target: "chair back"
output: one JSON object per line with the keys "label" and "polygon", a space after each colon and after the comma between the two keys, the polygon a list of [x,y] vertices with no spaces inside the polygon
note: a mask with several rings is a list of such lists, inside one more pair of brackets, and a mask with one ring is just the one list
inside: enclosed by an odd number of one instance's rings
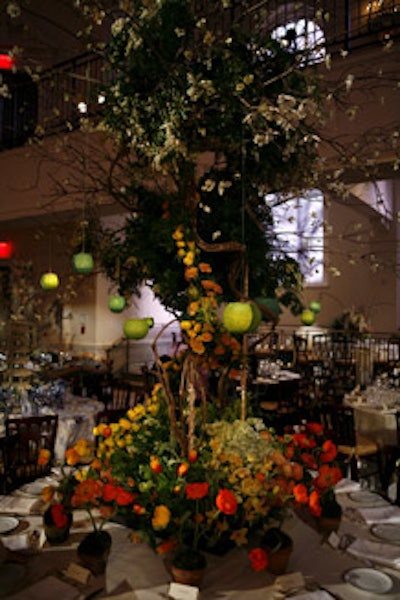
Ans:
{"label": "chair back", "polygon": [[5,435],[0,438],[0,494],[8,494],[13,488],[12,476],[12,472],[9,466],[9,456],[13,453],[15,446],[16,448],[17,437],[16,435],[8,436]]}
{"label": "chair back", "polygon": [[58,422],[58,415],[42,415],[43,416],[7,417],[5,424],[7,437],[13,438],[14,442],[7,450],[6,455],[6,469],[14,489],[25,483],[50,473],[52,464],[51,459],[47,465],[38,465],[38,459],[40,450],[45,449],[49,450],[53,458]]}
{"label": "chair back", "polygon": [[105,409],[100,411],[96,414],[95,421],[96,426],[101,423],[114,423],[118,422],[120,418],[124,417],[127,411],[124,409],[114,408]]}
{"label": "chair back", "polygon": [[356,432],[354,412],[353,407],[342,405],[331,405],[333,406],[325,407],[322,416],[322,421],[325,426],[325,428],[332,440],[339,446],[355,447],[357,443],[356,440]]}

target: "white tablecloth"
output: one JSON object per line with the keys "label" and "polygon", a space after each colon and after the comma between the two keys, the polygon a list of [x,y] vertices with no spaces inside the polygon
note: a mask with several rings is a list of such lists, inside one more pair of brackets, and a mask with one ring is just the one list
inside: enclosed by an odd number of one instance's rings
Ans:
{"label": "white tablecloth", "polygon": [[[319,533],[294,515],[290,515],[283,525],[294,541],[294,549],[286,572],[301,572],[307,581],[316,581],[323,587],[344,600],[376,600],[377,595],[360,590],[343,581],[344,572],[354,567],[366,567],[368,563],[344,550],[334,549]],[[135,544],[129,539],[130,530],[120,525],[110,523],[106,526],[112,534],[112,547],[103,584],[105,588],[101,596],[111,594],[122,587],[134,590],[128,593],[129,600],[157,600],[166,597],[171,578],[163,558],[154,553],[146,544]],[[200,594],[201,600],[277,600],[271,588],[275,578],[268,571],[256,572],[252,571],[247,555],[248,549],[233,549],[222,557],[207,555],[208,563]],[[88,530],[90,525],[84,514],[74,517],[74,526],[69,540],[61,546],[45,547],[29,559],[23,585],[27,586],[47,575],[56,575],[66,568],[70,562],[76,561],[77,534]],[[360,517],[357,510],[361,504],[351,500],[345,492],[339,498],[346,510],[339,531],[339,537],[349,533],[356,539],[376,540],[370,531],[370,527]],[[384,595],[385,600],[400,600],[400,571],[384,567],[378,567],[393,578],[393,588]],[[41,529],[41,516],[24,516],[31,529]],[[23,600],[29,600],[29,596],[22,596]]]}

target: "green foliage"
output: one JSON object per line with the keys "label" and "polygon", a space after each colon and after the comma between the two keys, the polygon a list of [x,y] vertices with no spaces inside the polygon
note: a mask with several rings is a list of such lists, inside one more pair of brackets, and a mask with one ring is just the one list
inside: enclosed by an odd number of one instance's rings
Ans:
{"label": "green foliage", "polygon": [[[249,296],[273,297],[279,288],[282,304],[299,313],[298,292],[301,288],[302,279],[297,263],[276,248],[271,215],[264,201],[265,193],[292,190],[309,185],[318,142],[313,123],[320,115],[317,81],[304,68],[304,54],[285,47],[260,31],[241,29],[231,21],[230,8],[223,3],[205,5],[201,10],[189,0],[141,1],[124,4],[111,25],[111,40],[105,52],[111,83],[105,93],[107,99],[101,126],[116,142],[116,162],[121,165],[111,173],[111,193],[133,213],[121,232],[103,232],[99,255],[105,271],[126,296],[138,292],[143,282],[150,282],[156,295],[172,311],[182,311],[184,281],[177,266],[171,234],[179,224],[189,228],[223,289],[225,300],[240,296],[246,286],[244,282],[249,265]],[[113,183],[114,171],[123,181]]]}

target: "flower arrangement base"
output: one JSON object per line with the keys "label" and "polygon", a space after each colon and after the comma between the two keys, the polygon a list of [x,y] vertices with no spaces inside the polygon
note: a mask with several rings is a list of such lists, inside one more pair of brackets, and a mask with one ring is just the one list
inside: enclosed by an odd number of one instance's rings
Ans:
{"label": "flower arrangement base", "polygon": [[46,540],[49,544],[54,545],[61,544],[67,541],[69,537],[71,527],[73,518],[72,513],[66,513],[68,521],[65,526],[59,526],[55,524],[52,520],[50,508],[46,510],[43,516],[43,524]]}
{"label": "flower arrangement base", "polygon": [[341,517],[329,517],[321,516],[317,518],[317,529],[320,533],[325,534],[329,534],[334,531],[337,532],[340,526],[341,521]]}
{"label": "flower arrangement base", "polygon": [[177,583],[199,587],[201,585],[205,572],[205,568],[188,570],[190,569],[183,569],[176,567],[172,565],[171,570],[173,580]]}
{"label": "flower arrangement base", "polygon": [[174,581],[177,583],[199,587],[201,585],[206,569],[206,560],[204,555],[200,552],[186,551],[181,551],[173,559],[171,567],[171,573]]}
{"label": "flower arrangement base", "polygon": [[286,572],[288,564],[293,548],[293,540],[285,533],[278,528],[273,527],[265,532],[260,544],[268,553],[268,557],[269,563],[267,569],[270,572],[275,575],[280,575]]}
{"label": "flower arrangement base", "polygon": [[82,540],[77,549],[77,553],[80,563],[91,571],[94,575],[98,575],[104,573],[106,568],[108,557],[111,549],[112,541],[111,535],[106,531],[95,531],[90,533]]}

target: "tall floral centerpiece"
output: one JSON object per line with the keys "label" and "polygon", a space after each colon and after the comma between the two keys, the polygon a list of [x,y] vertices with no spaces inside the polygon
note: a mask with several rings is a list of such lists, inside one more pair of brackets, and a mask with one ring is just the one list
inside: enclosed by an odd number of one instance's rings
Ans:
{"label": "tall floral centerpiece", "polygon": [[[307,54],[274,40],[253,22],[246,2],[238,15],[225,0],[200,4],[189,0],[139,0],[133,3],[120,2],[114,13],[107,3],[82,0],[80,5],[86,15],[95,15],[96,25],[106,16],[111,23],[109,45],[100,49],[109,66],[110,84],[100,89],[106,100],[97,128],[113,143],[106,146],[115,150],[105,180],[106,191],[130,213],[124,224],[116,230],[99,228],[96,238],[100,266],[127,299],[146,283],[180,324],[183,350],[167,361],[161,360],[154,342],[158,383],[144,403],[134,407],[118,422],[97,427],[99,468],[88,470],[85,485],[91,489],[120,488],[128,495],[122,511],[138,536],[158,550],[171,548],[194,552],[226,541],[246,545],[253,532],[274,518],[280,519],[304,473],[302,467],[286,456],[287,442],[266,429],[261,421],[251,418],[247,398],[247,336],[229,332],[220,318],[224,302],[247,301],[259,297],[275,298],[295,312],[301,312],[302,276],[297,262],[280,249],[273,231],[273,219],[264,195],[273,190],[290,194],[311,182],[318,141],[314,125],[320,114],[317,80],[305,69]],[[262,302],[258,307],[265,318],[276,322],[276,316]]]}

